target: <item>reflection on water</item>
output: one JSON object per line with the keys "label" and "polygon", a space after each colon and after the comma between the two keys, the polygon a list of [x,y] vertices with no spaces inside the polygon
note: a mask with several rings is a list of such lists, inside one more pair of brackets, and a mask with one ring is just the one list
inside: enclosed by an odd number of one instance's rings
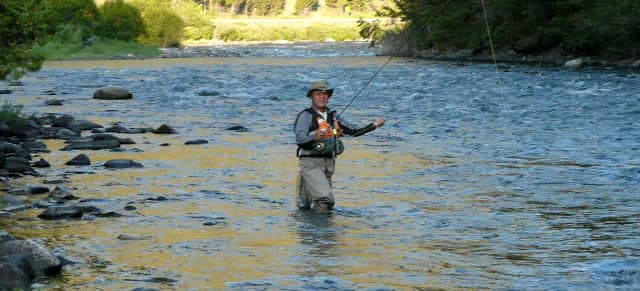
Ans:
{"label": "reflection on water", "polygon": [[[122,152],[59,152],[62,142],[46,141],[52,152],[41,155],[53,164],[46,177],[24,178],[17,183],[40,184],[46,179],[60,179],[80,197],[94,199],[98,207],[123,213],[124,217],[77,221],[44,222],[35,218],[39,210],[24,211],[13,221],[3,221],[1,227],[24,237],[43,238],[47,244],[81,263],[66,268],[63,279],[47,283],[54,290],[130,290],[139,286],[167,290],[253,289],[298,290],[416,289],[425,288],[464,289],[638,289],[640,161],[637,154],[640,147],[640,89],[635,72],[573,71],[515,66],[499,75],[501,82],[496,86],[494,68],[484,64],[459,65],[402,59],[394,61],[346,114],[350,120],[364,124],[381,115],[390,119],[385,127],[366,136],[345,141],[347,149],[338,161],[334,183],[338,209],[327,218],[296,211],[293,199],[297,163],[290,128],[297,112],[309,105],[304,93],[312,79],[327,78],[337,90],[331,104],[340,109],[386,58],[355,56],[322,57],[274,57],[129,61],[54,62],[24,80],[25,86],[13,88],[12,102],[28,105],[26,111],[67,113],[107,125],[117,121],[128,127],[156,127],[165,122],[177,128],[178,135],[124,135],[137,141]],[[95,88],[107,85],[127,87],[135,94],[134,100],[109,102],[90,99]],[[115,171],[104,169],[102,163],[115,157],[140,161],[145,168]],[[75,169],[63,164],[78,153],[88,154],[94,165]],[[66,104],[61,107],[44,107],[45,90],[53,90]],[[244,133],[225,131],[230,125],[244,125],[251,131]],[[186,146],[184,141],[206,138],[208,145]],[[143,240],[118,240],[120,234],[142,236]]]}

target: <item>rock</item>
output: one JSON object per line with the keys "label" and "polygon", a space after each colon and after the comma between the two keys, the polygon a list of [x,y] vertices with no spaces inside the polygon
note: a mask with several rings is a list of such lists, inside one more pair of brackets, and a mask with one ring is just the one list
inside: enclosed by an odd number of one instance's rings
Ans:
{"label": "rock", "polygon": [[6,231],[1,229],[0,230],[0,244],[9,241],[17,239],[12,235]]}
{"label": "rock", "polygon": [[199,96],[217,96],[222,95],[218,92],[213,90],[209,90],[205,89],[200,91],[197,93]]}
{"label": "rock", "polygon": [[573,69],[582,68],[584,65],[584,59],[580,58],[571,60],[565,62],[564,67],[569,68],[575,68]]}
{"label": "rock", "polygon": [[142,164],[129,159],[116,159],[108,161],[104,164],[105,167],[114,169],[135,168],[142,168],[143,166]]}
{"label": "rock", "polygon": [[139,288],[135,288],[130,291],[160,291],[159,289],[149,288],[137,287]]}
{"label": "rock", "polygon": [[163,143],[158,146],[165,147],[170,146],[170,144],[168,143]]}
{"label": "rock", "polygon": [[28,290],[30,286],[30,281],[27,275],[21,270],[17,267],[9,263],[5,262],[0,262],[0,290]]}
{"label": "rock", "polygon": [[104,127],[101,125],[90,121],[84,120],[74,120],[70,122],[65,127],[76,132],[86,130],[90,130]]}
{"label": "rock", "polygon": [[64,201],[51,198],[44,198],[46,199],[42,199],[32,204],[32,208],[33,207],[41,209],[46,209],[52,207],[58,206],[65,203],[64,202]]}
{"label": "rock", "polygon": [[640,68],[640,60],[639,60],[635,62],[631,65],[631,67],[636,68]]}
{"label": "rock", "polygon": [[61,106],[63,105],[63,101],[58,99],[52,99],[50,100],[46,100],[44,103],[45,105],[50,106]]}
{"label": "rock", "polygon": [[224,130],[239,132],[248,132],[249,130],[249,129],[243,126],[239,125],[235,125],[227,128]]}
{"label": "rock", "polygon": [[118,133],[133,134],[140,134],[148,132],[146,131],[148,130],[143,128],[129,129],[127,128],[119,125],[115,125],[106,129],[106,132]]}
{"label": "rock", "polygon": [[33,141],[26,141],[22,143],[21,147],[25,150],[31,152],[49,152],[46,145],[43,143],[39,141],[31,140]]}
{"label": "rock", "polygon": [[117,239],[122,240],[145,240],[149,238],[150,237],[144,236],[139,236],[124,234],[120,234],[117,238]]}
{"label": "rock", "polygon": [[64,187],[56,187],[49,195],[49,197],[54,199],[57,200],[72,200],[79,199],[79,197],[75,196],[70,190]]}
{"label": "rock", "polygon": [[131,205],[128,205],[123,208],[124,210],[129,211],[137,210],[137,208],[136,207]]}
{"label": "rock", "polygon": [[163,124],[156,129],[152,131],[155,134],[176,134],[176,132],[173,128],[168,125],[164,124]]}
{"label": "rock", "polygon": [[68,140],[79,137],[81,135],[78,133],[73,131],[66,128],[60,128],[56,129],[52,129],[53,133],[51,134],[51,138],[55,139]]}
{"label": "rock", "polygon": [[0,90],[0,94],[12,94],[12,90],[4,89],[2,90]]}
{"label": "rock", "polygon": [[11,173],[31,174],[35,174],[35,170],[29,165],[29,161],[27,159],[16,157],[10,157],[6,158],[5,163],[3,168],[7,171]]}
{"label": "rock", "polygon": [[50,190],[49,188],[40,186],[30,186],[26,189],[30,193],[28,194],[36,195],[48,193]]}
{"label": "rock", "polygon": [[130,138],[118,138],[118,142],[122,145],[127,145],[136,144],[136,142]]}
{"label": "rock", "polygon": [[206,140],[199,139],[197,140],[192,140],[185,142],[185,145],[193,145],[206,144],[209,142]]}
{"label": "rock", "polygon": [[29,152],[24,149],[16,144],[2,141],[0,141],[0,153],[4,154],[5,155],[11,154],[15,154],[15,156],[23,159],[30,160],[31,156]]}
{"label": "rock", "polygon": [[107,211],[109,212],[99,213],[94,216],[105,218],[112,218],[123,217],[124,215],[117,212],[111,211]]}
{"label": "rock", "polygon": [[112,87],[104,87],[106,88],[101,88],[96,91],[93,96],[93,99],[104,100],[121,100],[132,99],[134,95],[127,90],[122,88]]}
{"label": "rock", "polygon": [[51,167],[50,163],[45,160],[41,158],[41,159],[31,164],[33,165],[30,166],[34,167],[39,168],[47,168]]}
{"label": "rock", "polygon": [[80,218],[86,213],[97,213],[101,211],[97,207],[90,205],[66,205],[64,206],[59,206],[49,207],[38,216],[39,218],[47,220],[53,220],[69,218]]}
{"label": "rock", "polygon": [[58,94],[55,91],[51,90],[47,90],[43,92],[42,91],[42,95],[53,96]]}
{"label": "rock", "polygon": [[111,149],[115,148],[120,147],[120,142],[117,140],[98,140],[96,141],[91,141],[74,143],[70,144],[61,149],[62,151],[81,150],[94,150]]}
{"label": "rock", "polygon": [[8,262],[20,268],[29,278],[33,278],[44,275],[51,275],[59,273],[61,269],[61,264],[57,257],[50,252],[43,246],[31,240],[14,240],[0,244],[0,261]]}
{"label": "rock", "polygon": [[68,128],[68,126],[71,122],[75,120],[73,116],[66,114],[61,115],[63,116],[52,116],[51,119],[51,126],[54,127],[59,127]]}
{"label": "rock", "polygon": [[157,196],[159,197],[154,197],[148,198],[145,200],[152,201],[166,201],[169,199],[163,196]]}
{"label": "rock", "polygon": [[[0,195],[0,205],[4,205],[6,207],[20,206],[25,205],[25,203],[24,198],[17,196],[10,191],[9,194],[4,194]],[[26,193],[27,192],[22,189],[18,189],[20,190]]]}
{"label": "rock", "polygon": [[78,155],[71,160],[65,163],[66,165],[79,166],[86,166],[91,165],[90,159],[85,155],[83,154],[79,154],[81,155]]}

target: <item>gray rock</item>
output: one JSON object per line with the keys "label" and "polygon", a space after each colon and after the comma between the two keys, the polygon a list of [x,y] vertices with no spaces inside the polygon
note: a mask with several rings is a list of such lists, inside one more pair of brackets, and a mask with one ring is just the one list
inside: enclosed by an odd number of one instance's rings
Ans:
{"label": "gray rock", "polygon": [[159,289],[149,288],[137,287],[139,288],[135,288],[130,291],[160,291]]}
{"label": "gray rock", "polygon": [[47,220],[53,220],[69,218],[80,218],[86,213],[96,213],[100,212],[99,208],[91,205],[65,205],[63,206],[56,206],[48,208],[39,215],[38,216],[39,218]]}
{"label": "gray rock", "polygon": [[116,169],[133,168],[142,168],[143,166],[142,164],[128,159],[115,159],[113,160],[107,161],[104,165],[105,167],[110,168]]}
{"label": "gray rock", "polygon": [[71,160],[65,163],[66,165],[79,166],[86,166],[91,165],[91,161],[90,160],[86,155],[82,154],[78,155]]}
{"label": "gray rock", "polygon": [[239,132],[248,132],[249,130],[249,129],[243,126],[239,125],[235,125],[227,128],[224,130]]}
{"label": "gray rock", "polygon": [[0,230],[0,244],[9,241],[17,239],[12,235],[6,231],[1,229]]}
{"label": "gray rock", "polygon": [[155,134],[176,134],[177,132],[171,126],[164,124],[163,124],[156,129],[152,131]]}
{"label": "gray rock", "polygon": [[53,133],[51,136],[53,139],[68,140],[79,137],[80,135],[79,133],[66,128],[60,128],[56,129],[52,129]]}
{"label": "gray rock", "polygon": [[70,122],[65,127],[76,132],[86,130],[90,130],[104,127],[101,125],[90,121],[84,120],[74,120]]}
{"label": "gray rock", "polygon": [[59,187],[57,186],[49,195],[50,198],[57,200],[72,200],[79,199],[79,197],[75,196],[70,190],[64,187]]}
{"label": "gray rock", "polygon": [[44,198],[46,199],[42,199],[32,204],[32,207],[42,209],[46,209],[52,207],[58,206],[65,203],[61,200],[59,200],[51,198]]}
{"label": "gray rock", "polygon": [[68,145],[61,149],[62,151],[83,150],[94,150],[111,149],[120,147],[120,142],[117,140],[96,140],[94,141],[90,141],[73,143]]}
{"label": "gray rock", "polygon": [[30,281],[28,277],[22,270],[15,266],[6,262],[0,262],[0,290],[25,290],[29,289],[30,285]]}
{"label": "gray rock", "polygon": [[564,67],[568,68],[572,68],[576,69],[581,68],[583,67],[585,63],[584,59],[580,58],[571,60],[565,62]]}
{"label": "gray rock", "polygon": [[63,101],[58,99],[52,99],[50,100],[46,100],[44,103],[45,105],[50,106],[61,106],[63,105]]}
{"label": "gray rock", "polygon": [[130,240],[128,241],[135,240],[145,240],[150,238],[147,236],[138,236],[125,234],[121,234],[116,238],[119,240]]}
{"label": "gray rock", "polygon": [[128,205],[123,208],[123,209],[127,211],[132,211],[137,209],[136,207],[131,205]]}
{"label": "gray rock", "polygon": [[12,94],[12,90],[4,89],[2,90],[0,90],[0,94]]}
{"label": "gray rock", "polygon": [[206,140],[199,139],[197,140],[192,140],[185,142],[185,145],[195,145],[206,144],[209,142]]}
{"label": "gray rock", "polygon": [[60,116],[52,116],[50,117],[51,121],[51,126],[54,127],[60,127],[67,128],[70,123],[75,120],[73,116],[66,114],[64,114]]}
{"label": "gray rock", "polygon": [[[25,201],[24,198],[17,196],[10,191],[8,194],[4,194],[0,195],[0,205],[4,205],[6,207],[16,206],[25,205]],[[17,190],[21,190],[21,191],[26,193],[27,192],[22,189],[15,189]]]}
{"label": "gray rock", "polygon": [[30,278],[34,278],[38,276],[56,274],[60,272],[61,268],[61,264],[57,257],[50,252],[43,246],[31,240],[12,240],[4,243],[0,245],[0,261],[8,262],[18,267]]}
{"label": "gray rock", "polygon": [[115,125],[111,127],[110,127],[105,130],[107,132],[117,133],[134,134],[139,134],[146,133],[148,130],[144,128],[138,128],[130,129],[119,125]]}
{"label": "gray rock", "polygon": [[50,163],[45,160],[41,158],[41,159],[35,162],[31,165],[32,167],[41,168],[47,168],[51,167]]}
{"label": "gray rock", "polygon": [[39,141],[26,141],[21,145],[24,150],[31,152],[48,152],[47,147],[45,144]]}
{"label": "gray rock", "polygon": [[20,146],[16,144],[2,141],[0,141],[0,153],[7,155],[8,154],[15,154],[15,156],[28,160],[32,159],[29,153],[29,152],[24,149]]}
{"label": "gray rock", "polygon": [[27,190],[29,194],[36,195],[48,193],[51,190],[47,187],[37,186],[30,186],[25,189]]}
{"label": "gray rock", "polygon": [[205,89],[200,91],[197,93],[199,96],[217,96],[222,95],[217,91],[213,90],[209,90]]}
{"label": "gray rock", "polygon": [[35,174],[35,170],[30,166],[28,160],[26,159],[21,158],[17,157],[8,157],[10,158],[6,158],[5,163],[3,168],[8,172],[12,173],[31,174]]}
{"label": "gray rock", "polygon": [[106,100],[121,100],[132,99],[133,95],[127,90],[122,88],[112,87],[104,87],[106,88],[101,88],[96,91],[93,96],[93,99]]}

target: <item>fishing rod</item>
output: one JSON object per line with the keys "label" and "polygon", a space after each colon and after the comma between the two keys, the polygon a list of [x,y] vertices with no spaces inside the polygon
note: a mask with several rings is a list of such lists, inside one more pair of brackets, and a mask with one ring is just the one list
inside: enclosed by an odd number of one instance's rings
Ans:
{"label": "fishing rod", "polygon": [[[339,118],[354,102],[364,91],[382,71],[394,58],[398,56],[399,52],[419,33],[424,29],[429,22],[430,22],[431,18],[427,18],[413,33],[413,34],[408,37],[391,55],[378,69],[367,81],[355,95],[351,99],[343,109],[336,117],[337,121]],[[437,13],[432,14],[432,16],[440,14],[449,3],[452,0],[448,0],[438,9]]]}

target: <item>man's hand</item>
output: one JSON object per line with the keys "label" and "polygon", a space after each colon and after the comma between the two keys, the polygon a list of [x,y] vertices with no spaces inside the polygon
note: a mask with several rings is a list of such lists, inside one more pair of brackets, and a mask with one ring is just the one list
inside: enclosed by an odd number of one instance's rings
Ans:
{"label": "man's hand", "polygon": [[381,118],[377,118],[374,122],[374,126],[376,127],[380,127],[384,125],[386,121],[386,119],[382,117]]}
{"label": "man's hand", "polygon": [[318,141],[329,139],[333,137],[333,134],[331,130],[326,128],[324,129],[320,129],[316,130],[315,138],[314,139]]}

